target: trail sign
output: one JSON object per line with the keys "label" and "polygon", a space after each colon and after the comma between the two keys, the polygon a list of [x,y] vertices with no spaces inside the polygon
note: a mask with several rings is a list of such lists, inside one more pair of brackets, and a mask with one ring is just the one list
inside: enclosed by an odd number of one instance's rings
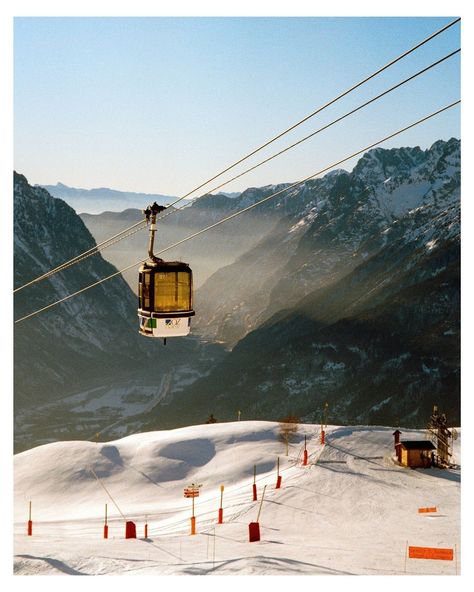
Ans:
{"label": "trail sign", "polygon": [[202,486],[200,485],[195,486],[193,483],[192,485],[185,488],[184,489],[184,497],[187,498],[192,498],[199,497],[199,488]]}
{"label": "trail sign", "polygon": [[198,497],[199,495],[199,489],[187,488],[185,488],[184,491],[184,497],[187,498],[191,498]]}

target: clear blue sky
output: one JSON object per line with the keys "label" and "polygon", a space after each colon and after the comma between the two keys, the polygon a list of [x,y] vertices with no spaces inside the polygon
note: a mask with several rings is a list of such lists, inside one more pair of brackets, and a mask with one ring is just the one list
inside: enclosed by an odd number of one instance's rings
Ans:
{"label": "clear blue sky", "polygon": [[[390,17],[364,18],[291,17],[287,18],[225,17],[221,18],[119,17],[16,17],[14,31],[14,166],[32,183],[53,184],[59,181],[77,187],[109,186],[116,189],[181,195],[307,114],[450,21],[455,15],[441,18]],[[326,132],[225,188],[235,192],[247,187],[298,180],[434,110],[460,97],[460,56],[456,56],[439,67]],[[253,159],[252,163],[313,130],[460,46],[460,28],[458,24],[360,89],[323,112]],[[384,147],[418,145],[424,149],[440,138],[460,137],[460,111],[459,107],[388,142]],[[343,166],[351,169],[355,162]]]}

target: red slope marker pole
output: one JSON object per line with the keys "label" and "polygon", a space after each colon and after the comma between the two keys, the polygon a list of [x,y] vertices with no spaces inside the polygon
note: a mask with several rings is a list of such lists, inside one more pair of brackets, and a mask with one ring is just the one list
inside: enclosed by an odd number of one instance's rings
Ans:
{"label": "red slope marker pole", "polygon": [[303,456],[303,465],[306,466],[308,462],[308,453],[307,449],[306,434],[305,436],[305,440]]}
{"label": "red slope marker pole", "polygon": [[223,523],[223,499],[224,485],[221,485],[220,488],[221,495],[220,500],[220,506],[218,514],[218,523],[221,524]]}
{"label": "red slope marker pole", "polygon": [[108,532],[107,513],[107,504],[105,504],[105,517],[104,526],[103,537],[104,539],[108,539]]}
{"label": "red slope marker pole", "polygon": [[29,517],[27,527],[27,534],[28,536],[32,536],[32,503],[30,500],[29,505]]}
{"label": "red slope marker pole", "polygon": [[274,488],[279,489],[281,486],[281,482],[282,478],[280,474],[279,473],[279,456],[277,459],[277,478],[276,487]]}
{"label": "red slope marker pole", "polygon": [[324,406],[324,409],[321,421],[321,437],[320,435],[321,440],[320,441],[321,445],[325,445],[325,430],[327,426],[327,417],[328,403],[326,402]]}
{"label": "red slope marker pole", "polygon": [[253,488],[253,501],[257,501],[257,495],[256,476],[256,465],[254,465],[254,480],[252,490]]}
{"label": "red slope marker pole", "polygon": [[144,538],[147,539],[148,539],[148,529],[147,516],[145,517],[144,534]]}

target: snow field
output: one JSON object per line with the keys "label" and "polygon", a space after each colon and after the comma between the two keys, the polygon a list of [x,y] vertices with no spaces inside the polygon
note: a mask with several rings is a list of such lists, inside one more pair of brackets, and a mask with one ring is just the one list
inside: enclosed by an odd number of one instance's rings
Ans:
{"label": "snow field", "polygon": [[[319,445],[319,427],[302,423],[286,458],[284,444],[278,439],[278,423],[243,421],[137,434],[108,443],[60,442],[38,447],[15,456],[15,574],[166,575],[328,575],[460,574],[460,468],[415,470],[401,468],[393,459],[393,427],[328,427],[325,447]],[[406,560],[406,545],[455,548],[455,561]],[[183,487],[202,483],[201,494],[195,501],[197,535],[190,536],[191,500],[183,497]],[[248,543],[248,524],[257,518],[263,486],[267,485],[260,520],[261,542]],[[123,515],[136,522],[138,539],[126,540]],[[29,499],[33,504],[33,537],[25,536]],[[224,487],[224,525],[217,524],[221,483]],[[258,502],[252,502],[253,465],[257,465]],[[109,540],[102,539],[105,502],[108,506]],[[309,466],[301,466],[304,435],[308,438]],[[426,438],[424,433],[402,429],[402,438]],[[437,506],[437,514],[418,514],[418,507]],[[275,489],[277,457],[280,458],[281,489]],[[456,460],[460,463],[460,439],[455,442]],[[148,539],[144,539],[145,518],[148,523]]]}

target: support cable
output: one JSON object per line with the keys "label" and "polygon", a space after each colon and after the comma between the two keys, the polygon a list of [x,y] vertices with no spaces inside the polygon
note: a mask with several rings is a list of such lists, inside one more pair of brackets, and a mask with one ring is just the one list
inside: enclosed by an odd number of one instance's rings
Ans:
{"label": "support cable", "polygon": [[[460,17],[449,23],[391,61],[314,111],[247,154],[187,193],[166,206],[168,208],[173,206],[249,158],[313,117],[342,98],[355,90],[436,37],[460,21]],[[46,273],[15,289],[15,293],[30,285],[48,277],[82,260],[86,254],[94,254],[100,250],[109,247],[108,242],[127,232],[143,222],[139,221],[135,224],[81,254]],[[322,129],[310,135],[251,168],[207,192],[208,193],[220,188],[272,159],[326,128]],[[458,52],[454,52],[421,72],[425,71]],[[172,213],[171,211],[156,220],[161,219]],[[351,114],[369,103],[367,103],[347,115]],[[403,84],[417,75],[415,75],[399,85]],[[181,210],[181,207],[173,211]]]}
{"label": "support cable", "polygon": [[[28,286],[38,282],[51,276],[105,249],[135,233],[147,227],[144,219],[140,221],[98,244],[93,247],[45,273],[17,288],[13,290],[14,294]],[[122,235],[128,231],[131,231],[124,235]]]}
{"label": "support cable", "polygon": [[121,515],[124,520],[127,521],[127,519],[112,496],[108,490],[102,482],[102,481],[98,476],[92,467],[89,467],[89,468],[91,472],[97,480],[111,500],[114,504],[118,511]]}
{"label": "support cable", "polygon": [[[213,192],[252,171],[286,152],[350,116],[414,79],[448,59],[459,53],[462,49],[457,49],[440,59],[393,86],[336,119],[290,145],[231,178],[209,190],[209,194]],[[157,222],[172,214],[182,210],[190,205],[189,203],[184,206],[172,210],[158,217]],[[191,203],[200,198],[197,196]]]}
{"label": "support cable", "polygon": [[460,21],[460,17],[452,21],[417,44],[389,62],[368,76],[341,93],[334,98],[318,108],[314,111],[264,143],[247,154],[203,183],[168,205],[167,207],[173,206],[180,201],[203,187],[241,163],[302,124],[352,92],[421,47]]}
{"label": "support cable", "polygon": [[[424,122],[461,103],[461,101],[457,100],[420,119],[413,123],[408,125],[361,149],[340,160],[329,165],[307,177],[288,186],[238,211],[203,229],[194,233],[159,251],[156,255],[159,255],[196,237],[270,200],[286,191],[301,185],[323,173],[338,166],[343,163],[404,132]],[[14,321],[15,324],[30,318],[87,290],[102,283],[145,261],[140,260],[102,279],[40,309],[22,317]]]}
{"label": "support cable", "polygon": [[385,137],[360,150],[359,150],[344,158],[318,171],[302,180],[296,182],[262,199],[255,203],[250,205],[191,235],[163,249],[156,254],[158,255],[200,235],[213,228],[244,213],[284,192],[299,186],[321,174],[357,156],[394,137],[455,106],[462,101],[458,100],[450,104]]}

